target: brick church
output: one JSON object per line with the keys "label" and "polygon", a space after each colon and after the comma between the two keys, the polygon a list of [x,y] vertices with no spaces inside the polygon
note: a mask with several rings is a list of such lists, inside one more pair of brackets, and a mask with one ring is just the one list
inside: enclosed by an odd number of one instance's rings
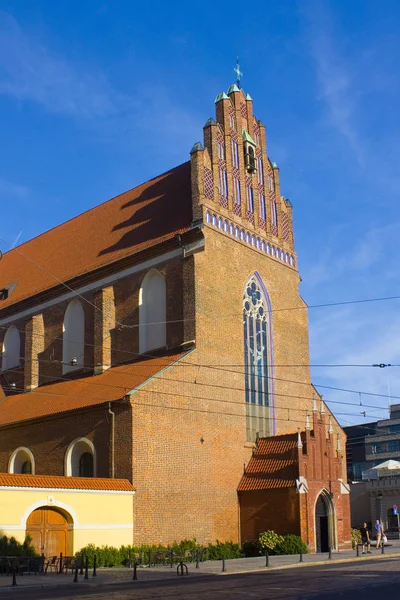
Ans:
{"label": "brick church", "polygon": [[215,98],[215,116],[204,123],[203,142],[194,143],[189,161],[102,204],[4,254],[0,263],[0,532],[22,539],[28,532],[40,552],[71,554],[86,544],[168,543],[194,537],[203,544],[220,539],[242,543],[266,529],[301,535],[312,551],[344,548],[350,544],[349,492],[346,480],[345,435],[310,381],[307,308],[299,293],[299,275],[293,235],[292,203],[281,194],[279,168],[268,156],[265,125],[253,115],[253,99],[235,84]]}

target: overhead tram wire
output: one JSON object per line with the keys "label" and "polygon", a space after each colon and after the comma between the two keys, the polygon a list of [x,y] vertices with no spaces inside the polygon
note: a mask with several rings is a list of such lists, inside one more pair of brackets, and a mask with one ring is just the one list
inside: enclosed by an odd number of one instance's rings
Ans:
{"label": "overhead tram wire", "polygon": [[[246,388],[238,388],[205,383],[197,383],[180,379],[166,378],[160,376],[156,379],[168,382],[197,386],[211,387],[238,392],[245,392]],[[93,381],[88,376],[79,380],[89,385],[93,385],[103,387],[109,387],[124,390],[124,396],[131,390],[121,385],[102,383]],[[292,398],[298,400],[308,400],[311,402],[315,399],[312,397],[287,394],[281,394],[273,391],[273,396],[288,398]],[[194,397],[200,400],[207,400],[241,405],[244,403],[234,401],[198,396]],[[147,391],[162,394],[191,398],[193,397],[185,394],[170,393],[157,390],[149,390],[147,387]],[[330,400],[323,399],[325,403],[341,404],[347,406],[355,406],[359,407],[359,403],[353,403]],[[279,409],[286,410],[296,410],[307,413],[313,412],[307,409],[296,408],[292,406],[284,406],[280,405]],[[54,384],[61,382],[71,382],[75,380],[67,377],[59,377],[56,379],[52,378]],[[386,411],[389,408],[362,404],[363,408],[370,408],[376,410]],[[51,394],[51,392],[47,392],[45,387],[35,388],[32,392],[47,394]],[[122,374],[133,375],[129,372],[120,370],[119,373]],[[30,393],[20,388],[17,390],[21,393]],[[8,372],[20,373],[15,369],[9,369]],[[268,395],[268,392],[262,392],[263,394]],[[11,391],[15,391],[16,388],[12,388]],[[52,376],[45,376],[49,378]]]}
{"label": "overhead tram wire", "polygon": [[[297,310],[307,310],[311,308],[319,308],[332,307],[357,304],[396,300],[400,299],[400,295],[392,295],[394,296],[389,296],[373,298],[368,298],[344,301],[330,302],[294,307],[272,309],[271,312],[277,312]],[[44,271],[58,283],[63,286],[75,295],[79,297],[100,312],[104,312],[102,309],[91,302],[82,295],[52,273],[36,261],[24,254],[17,247],[12,249],[38,268]],[[196,317],[189,319],[183,319],[171,321],[161,321],[148,324],[162,324],[170,322],[179,322],[192,321],[196,319]],[[232,313],[225,315],[213,317],[209,316],[211,318],[220,319],[238,315],[242,316],[242,312],[238,313]],[[122,328],[136,328],[140,326],[139,324],[131,325],[125,325],[117,321],[116,321]]]}
{"label": "overhead tram wire", "polygon": [[[242,388],[202,382],[184,380],[180,379],[165,377],[161,376],[157,376],[157,380],[192,385],[202,387],[210,387],[238,392],[246,392],[246,388]],[[315,397],[311,396],[303,396],[296,394],[282,394],[275,391],[271,393],[273,396],[313,401]],[[90,380],[89,375],[80,380],[92,385],[121,388],[123,386],[116,386],[112,384],[102,383]],[[55,378],[49,375],[44,375],[55,383],[60,381],[70,382],[75,380],[68,377],[59,377]],[[328,400],[324,398],[324,403],[336,403],[351,406],[360,406],[359,403],[342,402],[333,400]],[[388,410],[388,408],[369,405],[363,403],[361,406],[367,408],[378,410]],[[132,372],[120,370],[121,365],[115,365],[119,368],[119,374],[132,375]],[[40,359],[33,359],[34,361],[39,362],[53,363],[55,361]],[[81,367],[92,370],[93,366],[83,365]],[[8,372],[20,373],[15,369],[8,369]],[[271,394],[267,391],[261,394],[269,396],[267,395]],[[164,367],[172,363],[167,363],[159,366]],[[185,366],[192,366],[190,363]],[[19,358],[23,361],[23,356]],[[56,362],[60,365],[60,360]]]}
{"label": "overhead tram wire", "polygon": [[[280,364],[274,362],[273,366],[279,368],[314,368],[318,367],[325,368],[375,368],[396,367],[400,367],[400,364],[382,363],[374,363],[352,364],[351,363],[323,364],[304,363],[300,364]],[[225,370],[226,367],[232,367],[244,368],[247,366],[243,363],[227,364],[214,365],[216,364],[196,363],[189,363],[193,366],[198,366],[206,368]],[[129,354],[137,357],[152,358],[162,358],[158,355],[153,355],[146,353],[137,353],[130,351],[122,350],[110,347],[109,350],[124,354]],[[102,344],[91,344],[86,342],[82,345],[93,347],[102,347]],[[64,341],[64,338],[61,336],[54,339],[54,341]],[[2,325],[0,329],[7,330],[9,327]],[[229,371],[228,372],[240,374],[242,373],[239,371]],[[16,328],[19,333],[25,334],[24,331]],[[300,383],[305,384],[305,382],[296,381],[292,381],[292,383]],[[40,337],[46,337],[45,334],[36,334]],[[260,377],[267,378],[271,376],[265,375],[260,375]],[[285,381],[289,382],[291,380],[281,379]],[[76,343],[75,341],[71,340],[71,343]],[[183,362],[180,364],[189,364]],[[359,391],[355,393],[364,393]],[[180,348],[176,348],[177,352]],[[181,353],[185,352],[182,349]],[[389,396],[394,398],[396,396]]]}
{"label": "overhead tram wire", "polygon": [[[133,406],[139,406],[157,408],[161,408],[173,410],[179,410],[189,412],[197,412],[207,414],[226,416],[234,416],[242,419],[247,417],[243,414],[218,411],[206,410],[203,409],[177,406],[170,406],[163,404],[157,404],[145,402],[135,401]],[[37,389],[32,392],[58,397],[90,399],[86,396],[77,396],[69,394],[46,392],[44,388],[42,392]],[[304,419],[293,419],[289,416],[284,418],[272,417],[259,417],[263,420],[274,420],[282,422],[290,422],[304,425]],[[170,393],[169,395],[176,397],[183,397],[191,400],[195,399],[230,403],[230,401],[219,400],[219,399],[195,397]],[[163,394],[168,395],[164,392],[146,389],[147,393]],[[91,406],[96,406],[101,404],[100,402],[94,405],[87,405],[83,407],[79,407],[70,410],[78,410],[81,408],[88,408]],[[299,410],[304,411],[304,409],[295,409],[291,406],[290,409],[286,408],[282,410]],[[235,403],[233,403],[245,407],[247,403]],[[351,416],[357,416],[357,413],[346,413]],[[122,400],[116,400],[116,402],[121,402]],[[69,411],[61,411],[65,413]],[[53,412],[51,416],[55,416]],[[94,400],[98,400],[96,397]]]}
{"label": "overhead tram wire", "polygon": [[[400,296],[388,296],[384,297],[364,299],[349,301],[334,302],[298,307],[292,307],[275,309],[271,312],[277,311],[327,307],[351,304],[357,304],[370,302],[385,301],[400,299]],[[105,313],[102,309],[98,307],[54,275],[44,267],[29,257],[24,254],[17,248],[13,249],[27,260],[45,272],[61,285],[62,285],[76,296],[80,297],[84,301],[100,312]],[[309,367],[307,368],[322,367],[328,368],[335,367],[373,367],[400,366],[398,365],[387,365],[383,364],[367,365],[281,365],[273,364],[277,367]],[[129,326],[115,320],[118,325],[123,328],[134,328],[140,326],[136,324]],[[183,319],[181,320],[168,321],[158,322],[160,323],[179,322],[190,321],[195,319]],[[233,313],[238,315],[242,315],[242,313]],[[304,384],[304,382],[297,382],[300,384]],[[232,314],[225,316],[234,316]],[[221,318],[220,314],[217,318]],[[211,318],[211,316],[207,316],[207,318]],[[208,365],[200,365],[206,367]],[[370,393],[367,395],[375,395]],[[378,395],[382,397],[384,395]]]}
{"label": "overhead tram wire", "polygon": [[[213,365],[201,363],[189,363],[184,360],[181,360],[174,365],[176,366],[189,366],[223,371],[244,376],[245,372],[239,371],[235,371],[225,368],[230,365]],[[314,384],[315,387],[321,387],[337,391],[342,391],[352,393],[381,397],[385,397],[393,399],[400,399],[400,397],[386,394],[376,394],[372,392],[367,392],[359,390],[349,390],[342,388],[336,388],[333,386],[325,386],[321,384]],[[301,385],[313,385],[313,383],[276,377],[269,375],[260,375],[260,377],[272,380]],[[160,359],[162,362],[162,356],[151,354],[146,353],[142,354],[129,351],[121,351],[110,347],[111,351],[126,353],[136,357]],[[95,347],[101,347],[103,344],[91,344],[85,341],[84,346]],[[93,365],[83,365],[84,368],[93,369]],[[63,341],[63,336],[55,338],[55,340]],[[0,326],[0,329],[6,330],[9,327]],[[165,362],[159,365],[162,368],[166,366]],[[19,333],[24,334],[23,330],[16,329]],[[278,367],[282,366],[274,363],[273,367]],[[38,334],[39,337],[45,337],[45,334]],[[56,362],[58,363],[62,361],[52,361],[50,360],[45,362]],[[311,365],[296,365],[302,367]],[[375,365],[361,365],[364,366],[369,366],[373,367]],[[19,357],[22,361],[26,357]],[[235,365],[237,366],[244,367],[244,365]],[[396,367],[400,365],[389,365]],[[44,358],[40,360],[44,362]]]}

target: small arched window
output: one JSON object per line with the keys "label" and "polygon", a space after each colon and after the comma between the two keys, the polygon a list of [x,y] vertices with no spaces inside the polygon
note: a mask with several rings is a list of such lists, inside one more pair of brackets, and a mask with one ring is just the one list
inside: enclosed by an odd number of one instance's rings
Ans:
{"label": "small arched window", "polygon": [[153,269],[148,272],[143,280],[139,296],[139,350],[141,354],[156,349],[166,347],[166,286],[164,277],[157,270]]}
{"label": "small arched window", "polygon": [[2,371],[20,366],[20,335],[18,329],[13,325],[8,328],[4,338],[2,350]]}
{"label": "small arched window", "polygon": [[82,477],[93,477],[93,455],[89,452],[85,452],[80,456],[79,463],[79,476]]}
{"label": "small arched window", "polygon": [[84,310],[80,301],[74,298],[68,305],[65,313],[63,327],[63,374],[77,370],[82,369],[84,365],[84,345],[85,323]]}
{"label": "small arched window", "polygon": [[9,467],[8,469],[9,473],[22,474],[35,474],[35,464],[34,457],[32,453],[28,448],[24,447],[18,447],[12,454],[9,461]]}
{"label": "small arched window", "polygon": [[86,438],[77,438],[70,444],[66,452],[64,470],[66,476],[81,477],[91,477],[95,476],[96,470],[96,457],[95,448],[92,442]]}
{"label": "small arched window", "polygon": [[247,143],[245,147],[245,155],[246,165],[247,171],[251,174],[256,172],[256,161],[255,154],[253,146],[248,143]]}

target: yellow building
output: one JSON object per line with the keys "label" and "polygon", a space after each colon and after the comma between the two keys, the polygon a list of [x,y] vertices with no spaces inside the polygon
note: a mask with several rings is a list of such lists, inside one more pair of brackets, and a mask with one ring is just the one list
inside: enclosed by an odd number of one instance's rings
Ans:
{"label": "yellow building", "polygon": [[44,551],[50,556],[62,552],[64,556],[73,554],[89,543],[100,545],[128,545],[132,543],[133,533],[133,520],[132,499],[134,492],[133,486],[126,480],[53,476],[42,476],[22,474],[0,474],[0,536],[14,537],[22,543],[27,535],[31,537],[36,549]]}

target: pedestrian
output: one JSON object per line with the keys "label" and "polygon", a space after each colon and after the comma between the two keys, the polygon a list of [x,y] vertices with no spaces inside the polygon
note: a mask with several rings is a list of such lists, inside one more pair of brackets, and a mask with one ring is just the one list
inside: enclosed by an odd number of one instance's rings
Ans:
{"label": "pedestrian", "polygon": [[377,549],[381,547],[381,542],[384,531],[383,530],[382,524],[381,524],[379,519],[377,519],[375,524],[374,526],[376,537],[376,547]]}
{"label": "pedestrian", "polygon": [[370,548],[370,538],[368,528],[366,523],[364,523],[360,530],[362,542],[362,554],[365,554],[365,548],[367,549],[367,553],[371,553]]}

